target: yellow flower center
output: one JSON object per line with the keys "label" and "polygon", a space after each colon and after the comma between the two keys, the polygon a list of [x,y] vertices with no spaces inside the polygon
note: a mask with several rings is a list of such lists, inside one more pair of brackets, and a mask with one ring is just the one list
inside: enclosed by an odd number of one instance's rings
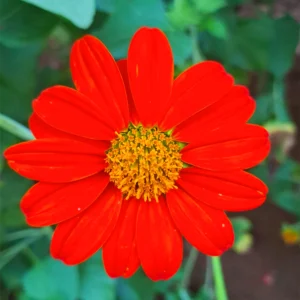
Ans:
{"label": "yellow flower center", "polygon": [[183,162],[181,161],[180,144],[175,141],[165,132],[161,132],[157,127],[147,128],[140,126],[136,126],[130,125],[126,132],[117,133],[117,137],[112,142],[112,147],[106,152],[107,156],[106,160],[108,167],[104,170],[110,175],[110,179],[121,191],[126,199],[133,197],[138,199],[142,198],[146,201],[150,201],[154,198],[158,202],[158,197],[171,189],[176,188],[175,182],[179,177],[179,173],[183,166]]}

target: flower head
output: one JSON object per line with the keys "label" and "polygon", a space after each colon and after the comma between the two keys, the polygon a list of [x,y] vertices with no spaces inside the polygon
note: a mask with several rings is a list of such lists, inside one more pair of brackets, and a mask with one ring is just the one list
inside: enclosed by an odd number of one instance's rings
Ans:
{"label": "flower head", "polygon": [[182,259],[182,236],[200,251],[208,255],[220,255],[232,246],[234,237],[231,224],[224,211],[241,211],[255,208],[262,204],[266,198],[267,188],[259,179],[243,170],[259,164],[267,155],[270,147],[268,134],[264,128],[246,123],[255,110],[255,103],[244,86],[234,85],[233,79],[219,63],[211,61],[199,63],[186,70],[174,80],[172,51],[165,35],[158,29],[140,28],[133,37],[128,52],[128,58],[116,62],[103,44],[96,37],[86,36],[75,42],[71,52],[71,72],[76,89],[60,86],[54,86],[43,91],[33,102],[33,112],[28,124],[37,140],[16,144],[5,151],[5,156],[11,168],[24,177],[38,181],[24,196],[21,202],[21,208],[29,225],[38,227],[57,224],[51,243],[51,255],[69,265],[81,263],[101,248],[106,271],[111,277],[132,276],[140,265],[148,276],[154,280],[168,279],[179,269]]}

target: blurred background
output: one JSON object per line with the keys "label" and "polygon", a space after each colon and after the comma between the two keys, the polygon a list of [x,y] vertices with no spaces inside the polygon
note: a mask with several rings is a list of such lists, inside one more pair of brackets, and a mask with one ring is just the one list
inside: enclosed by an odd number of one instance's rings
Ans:
{"label": "blurred background", "polygon": [[[27,126],[27,120],[31,112],[31,102],[43,88],[58,84],[72,86],[68,64],[70,47],[76,39],[87,33],[95,35],[105,43],[116,59],[126,57],[127,47],[132,34],[142,25],[161,28],[169,38],[174,54],[177,74],[192,64],[207,59],[219,60],[235,78],[237,83],[247,85],[257,103],[257,110],[251,121],[265,126],[270,131],[272,142],[272,152],[265,162],[250,171],[268,183],[270,191],[267,203],[255,211],[230,215],[235,228],[236,240],[233,248],[222,257],[226,284],[230,300],[300,300],[300,129],[300,48],[299,44],[300,0],[292,0],[76,0],[0,0],[0,108],[2,113]],[[16,175],[8,168],[1,154],[0,159],[0,300],[149,300],[153,299],[182,300],[214,300],[210,266],[201,254],[189,260],[194,266],[191,276],[186,276],[186,259],[177,275],[167,282],[152,282],[140,271],[130,279],[111,280],[104,272],[99,253],[80,266],[68,267],[49,257],[49,232],[44,229],[34,229],[27,226],[19,209],[19,201],[32,182]],[[0,128],[0,151],[22,140]],[[189,256],[190,246],[185,245],[185,257]]]}

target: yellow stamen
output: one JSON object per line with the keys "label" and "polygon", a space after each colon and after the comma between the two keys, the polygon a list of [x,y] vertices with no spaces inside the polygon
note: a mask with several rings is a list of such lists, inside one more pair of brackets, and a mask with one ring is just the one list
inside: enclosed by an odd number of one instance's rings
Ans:
{"label": "yellow stamen", "polygon": [[181,160],[180,147],[174,139],[163,132],[156,127],[148,128],[130,125],[126,132],[116,133],[117,137],[111,142],[112,146],[107,152],[106,162],[108,163],[108,167],[104,170],[110,175],[110,180],[121,190],[126,200],[133,196],[138,199],[142,198],[145,201],[150,201],[154,198],[158,202],[158,198],[161,194],[165,194],[168,190],[176,188],[175,182],[179,177],[179,172],[183,167],[183,163]]}

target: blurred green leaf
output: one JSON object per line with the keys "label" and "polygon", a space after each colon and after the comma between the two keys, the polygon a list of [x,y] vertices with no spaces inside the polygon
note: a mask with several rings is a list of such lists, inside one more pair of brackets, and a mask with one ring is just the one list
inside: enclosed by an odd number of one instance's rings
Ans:
{"label": "blurred green leaf", "polygon": [[96,0],[96,6],[97,10],[102,11],[107,13],[111,13],[114,12],[116,5],[118,0]]}
{"label": "blurred green leaf", "polygon": [[266,161],[257,166],[251,169],[250,168],[250,173],[251,173],[260,179],[268,186],[269,186],[270,182],[270,176],[267,163],[266,164]]}
{"label": "blurred green leaf", "polygon": [[225,0],[193,0],[193,1],[195,4],[200,13],[205,14],[213,13],[220,9],[221,8],[227,5],[227,1]]}
{"label": "blurred green leaf", "polygon": [[233,250],[237,252],[238,254],[242,254],[248,252],[251,247],[253,243],[253,238],[251,234],[248,232],[252,229],[252,224],[250,220],[244,217],[234,217],[230,219],[233,226],[235,237],[234,245],[233,246]]}
{"label": "blurred green leaf", "polygon": [[102,299],[109,300],[115,300],[116,296],[116,281],[108,277],[103,267],[100,253],[98,252],[92,257],[87,261],[84,264],[80,265],[80,276],[81,280],[80,289],[80,298],[86,300]]}
{"label": "blurred green leaf", "polygon": [[262,125],[272,118],[274,115],[274,111],[272,95],[273,94],[269,93],[267,94],[263,94],[257,97],[256,98],[256,107],[254,115],[251,117],[251,121],[249,122]]}
{"label": "blurred green leaf", "polygon": [[190,57],[192,53],[192,42],[191,37],[190,37],[184,33],[179,31],[168,31],[170,32],[166,32],[166,34],[171,45],[173,53],[175,63],[179,65],[183,65],[186,59]]}
{"label": "blurred green leaf", "polygon": [[271,198],[273,202],[283,209],[299,217],[300,217],[300,180],[297,174],[300,167],[298,163],[290,159],[288,159],[277,169],[272,177],[272,181],[269,185],[270,193]]}
{"label": "blurred green leaf", "polygon": [[59,15],[69,20],[75,25],[80,28],[86,29],[92,24],[96,9],[96,5],[95,0],[86,0],[82,1],[74,0],[62,0],[64,1],[58,0],[21,0],[28,3],[29,3],[49,12]]}
{"label": "blurred green leaf", "polygon": [[1,106],[1,113],[7,115],[20,122],[26,122],[32,110],[31,108],[31,104],[36,92],[36,71],[38,63],[38,57],[43,46],[39,43],[31,43],[30,45],[20,48],[10,48],[0,45],[0,66],[1,64],[0,73],[0,84]]}
{"label": "blurred green leaf", "polygon": [[296,48],[299,42],[300,32],[299,33],[300,25],[291,16],[286,16],[281,18],[274,21],[274,34],[273,39],[270,45],[270,53],[268,63],[268,69],[278,78],[282,78],[288,72],[291,67],[294,60],[294,56],[296,51]]}
{"label": "blurred green leaf", "polygon": [[72,267],[64,265],[62,262],[48,258],[34,266],[34,267],[27,272],[23,278],[23,287],[25,292],[27,296],[31,297],[37,300],[73,300],[78,298],[79,282],[79,277],[78,268],[74,266]]}
{"label": "blurred green leaf", "polygon": [[192,25],[194,25],[198,24],[201,19],[201,15],[195,10],[195,8],[189,0],[175,0],[172,6],[167,14],[169,20],[173,26],[182,30],[186,29]]}
{"label": "blurred green leaf", "polygon": [[[139,270],[138,270],[136,274],[125,281],[124,279],[120,279],[120,281],[118,284],[118,295],[120,299],[121,300],[137,300],[141,299],[146,300],[150,300],[154,299],[155,289],[155,283],[147,277],[146,276],[141,269]],[[130,298],[128,298],[128,295],[130,295]]]}
{"label": "blurred green leaf", "polygon": [[127,50],[131,37],[139,27],[143,26],[158,27],[162,29],[168,28],[169,26],[164,14],[164,9],[160,1],[152,0],[138,1],[140,0],[133,0],[129,2],[118,1],[115,11],[110,17],[103,27],[93,31],[92,33],[101,39],[101,40],[109,49],[116,58],[122,58],[127,56]]}
{"label": "blurred green leaf", "polygon": [[9,47],[18,47],[26,45],[34,41],[47,38],[47,36],[57,23],[57,18],[50,13],[47,12],[18,0],[1,0],[0,5],[0,26],[1,30],[0,39],[0,43]]}
{"label": "blurred green leaf", "polygon": [[212,15],[207,17],[206,17],[204,21],[201,24],[201,30],[206,30],[212,35],[216,37],[221,39],[225,39],[228,37],[228,33],[227,28],[225,21],[217,17],[217,16]]}
{"label": "blurred green leaf", "polygon": [[238,216],[240,217],[235,217],[231,218],[231,223],[232,223],[235,234],[241,234],[247,232],[252,229],[252,224],[250,220],[244,217],[242,217]]}
{"label": "blurred green leaf", "polygon": [[[26,224],[24,216],[21,211],[19,207],[19,205],[15,206],[12,206],[0,211],[0,213],[2,225],[8,228],[18,228]],[[1,192],[1,188],[0,190]]]}
{"label": "blurred green leaf", "polygon": [[235,28],[233,32],[231,32],[231,38],[227,41],[230,43],[229,48],[231,59],[230,58],[231,63],[241,67],[245,69],[252,70],[257,70],[257,71],[266,69],[269,56],[270,43],[272,39],[274,32],[273,21],[269,16],[264,15],[258,19],[239,20],[236,24]]}
{"label": "blurred green leaf", "polygon": [[19,209],[18,204],[23,195],[27,189],[31,186],[32,182],[26,179],[21,177],[11,170],[6,165],[1,172],[0,183],[0,211],[13,207]]}
{"label": "blurred green leaf", "polygon": [[129,2],[118,1],[114,13],[112,13],[110,17],[103,27],[92,31],[94,35],[101,39],[111,52],[117,59],[126,57],[129,43],[136,30],[142,26],[157,27],[165,31],[166,34],[170,39],[174,54],[175,62],[180,64],[189,56],[191,52],[189,40],[185,33],[178,31],[174,31],[168,22],[162,3],[160,1],[152,0],[138,1],[140,0],[133,0]]}
{"label": "blurred green leaf", "polygon": [[22,287],[21,286],[22,278],[23,276],[30,266],[30,265],[23,256],[19,255],[14,258],[4,267],[3,268],[0,273],[1,278],[8,289],[13,289]]}
{"label": "blurred green leaf", "polygon": [[0,252],[0,270],[6,265],[22,251],[25,249],[39,237],[29,237],[31,238],[24,239],[7,248]]}
{"label": "blurred green leaf", "polygon": [[276,121],[285,122],[291,121],[287,110],[285,98],[285,85],[284,80],[285,79],[281,78],[279,79],[275,79],[273,83],[272,101],[274,114],[276,119]]}

